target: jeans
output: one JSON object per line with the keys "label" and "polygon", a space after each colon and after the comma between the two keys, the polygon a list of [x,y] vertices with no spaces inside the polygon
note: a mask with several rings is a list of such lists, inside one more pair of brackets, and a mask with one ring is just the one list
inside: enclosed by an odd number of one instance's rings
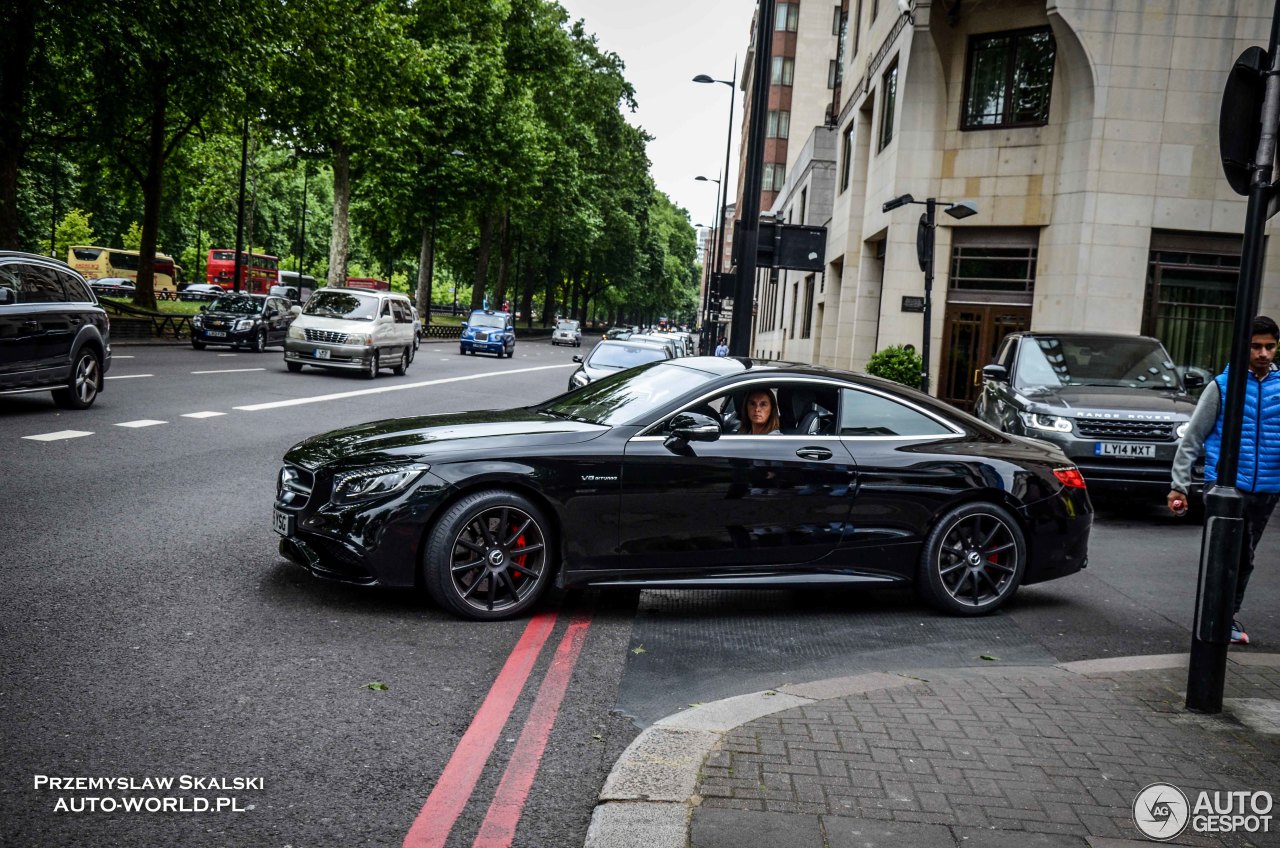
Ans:
{"label": "jeans", "polygon": [[1258,493],[1242,491],[1240,493],[1244,499],[1244,528],[1246,537],[1243,541],[1237,577],[1234,604],[1234,610],[1237,614],[1241,609],[1245,592],[1254,567],[1254,556],[1256,547],[1280,498],[1280,493]]}

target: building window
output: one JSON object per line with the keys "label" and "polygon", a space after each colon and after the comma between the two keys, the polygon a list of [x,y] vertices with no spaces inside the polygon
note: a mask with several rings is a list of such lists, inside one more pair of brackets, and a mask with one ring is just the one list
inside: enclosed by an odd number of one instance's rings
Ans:
{"label": "building window", "polygon": [[775,30],[793,32],[797,31],[799,6],[797,3],[781,3],[776,6],[775,21]]}
{"label": "building window", "polygon": [[881,119],[878,150],[882,150],[892,141],[894,134],[894,124],[898,67],[897,59],[883,75],[881,89]]}
{"label": "building window", "polygon": [[1049,28],[1037,29],[970,37],[966,76],[966,91],[962,115],[962,129],[979,129],[1045,125],[1048,119],[1055,52],[1055,44]]}
{"label": "building window", "polygon": [[771,192],[781,191],[785,181],[785,164],[781,163],[766,163],[764,167],[762,186],[762,191]]}
{"label": "building window", "polygon": [[849,63],[852,63],[859,49],[861,23],[863,11],[863,0],[857,0],[856,9],[853,21],[852,31],[853,35],[852,48],[847,57]]}
{"label": "building window", "polygon": [[770,110],[768,114],[767,119],[766,136],[769,138],[780,138],[785,139],[789,137],[789,111]]}
{"label": "building window", "polygon": [[806,221],[807,205],[807,186],[801,189],[800,202],[799,224],[803,225]]}
{"label": "building window", "polygon": [[997,246],[974,244],[953,244],[952,250],[949,289],[956,291],[972,291],[1029,293],[1034,291],[1037,250],[1036,246]]}
{"label": "building window", "polygon": [[[836,33],[837,37],[837,48],[836,63],[842,67],[846,60],[847,41],[848,33],[848,16],[847,12],[843,12],[837,7],[838,18],[837,23],[838,28]],[[837,77],[837,85],[840,84]]]}
{"label": "building window", "polygon": [[1176,365],[1200,367],[1215,375],[1228,363],[1242,245],[1240,236],[1216,236],[1155,231],[1151,239],[1142,332],[1160,338]]}
{"label": "building window", "polygon": [[840,85],[842,76],[842,66],[839,59],[829,61],[827,89],[834,89]]}
{"label": "building window", "polygon": [[812,323],[814,303],[814,274],[808,274],[805,279],[805,298],[802,316],[801,338],[810,338],[812,331]]}
{"label": "building window", "polygon": [[794,72],[794,59],[782,57],[772,57],[772,63],[771,84],[789,86],[793,85]]}
{"label": "building window", "polygon": [[836,36],[843,36],[843,23],[845,15],[841,7],[838,5],[834,7],[833,18],[833,25],[832,34]]}
{"label": "building window", "polygon": [[852,119],[842,135],[840,158],[839,190],[841,194],[848,189],[850,180],[851,161],[853,149],[853,139],[854,123]]}

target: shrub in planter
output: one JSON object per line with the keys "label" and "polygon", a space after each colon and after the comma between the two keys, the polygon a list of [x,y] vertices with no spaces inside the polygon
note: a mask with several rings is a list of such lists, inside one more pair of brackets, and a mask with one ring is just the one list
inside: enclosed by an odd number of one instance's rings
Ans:
{"label": "shrub in planter", "polygon": [[867,363],[866,373],[893,381],[912,388],[919,388],[923,369],[923,361],[919,354],[901,345],[894,345],[876,352]]}

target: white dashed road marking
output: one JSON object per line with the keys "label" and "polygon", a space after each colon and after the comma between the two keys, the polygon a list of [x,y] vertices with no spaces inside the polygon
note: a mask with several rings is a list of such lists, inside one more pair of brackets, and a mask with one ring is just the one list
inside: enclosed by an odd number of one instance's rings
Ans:
{"label": "white dashed road marking", "polygon": [[133,355],[122,355],[116,354],[111,358],[116,359],[133,359],[136,357]]}
{"label": "white dashed road marking", "polygon": [[166,424],[168,423],[167,421],[146,419],[118,423],[114,426],[130,428],[140,428]]}
{"label": "white dashed road marking", "polygon": [[118,375],[105,377],[106,380],[116,380],[138,378],[146,378],[153,377],[153,374],[132,374],[130,375]]}
{"label": "white dashed road marking", "polygon": [[212,370],[192,371],[191,374],[213,374],[230,373],[253,372],[268,370],[264,367],[259,367],[257,368],[225,369],[219,370]]}
{"label": "white dashed road marking", "polygon": [[93,435],[92,431],[63,430],[44,434],[26,436],[22,437],[24,439],[47,442],[81,437]]}
{"label": "white dashed road marking", "polygon": [[183,414],[180,416],[194,419],[202,419],[223,416],[227,413],[212,411],[202,411],[200,412]]}
{"label": "white dashed road marking", "polygon": [[216,356],[223,357],[233,357],[238,355],[239,354],[231,353],[220,353]]}

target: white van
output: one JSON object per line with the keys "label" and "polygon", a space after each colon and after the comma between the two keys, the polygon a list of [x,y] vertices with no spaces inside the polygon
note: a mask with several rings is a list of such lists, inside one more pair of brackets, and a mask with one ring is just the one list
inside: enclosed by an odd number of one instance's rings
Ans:
{"label": "white van", "polygon": [[404,374],[413,358],[415,324],[410,301],[403,295],[382,291],[334,287],[325,287],[316,291],[303,307],[294,306],[292,310],[296,317],[290,326],[285,345],[285,361],[289,372],[300,372],[305,364],[323,368],[358,370],[368,379],[374,379],[381,368],[391,368],[397,376]]}

